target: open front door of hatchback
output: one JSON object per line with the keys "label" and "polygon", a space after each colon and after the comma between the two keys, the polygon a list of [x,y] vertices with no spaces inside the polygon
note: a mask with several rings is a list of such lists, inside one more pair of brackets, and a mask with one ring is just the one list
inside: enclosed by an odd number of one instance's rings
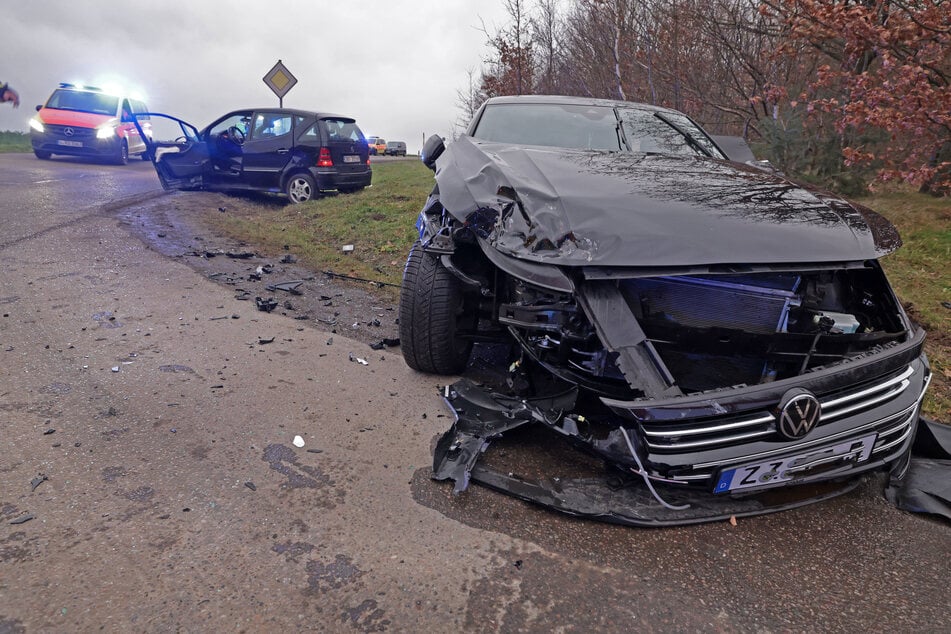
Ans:
{"label": "open front door of hatchback", "polygon": [[144,157],[152,161],[164,190],[200,189],[205,186],[204,178],[209,166],[210,158],[207,142],[202,139],[196,127],[182,120],[160,113],[134,113],[132,117],[136,127],[146,146]]}

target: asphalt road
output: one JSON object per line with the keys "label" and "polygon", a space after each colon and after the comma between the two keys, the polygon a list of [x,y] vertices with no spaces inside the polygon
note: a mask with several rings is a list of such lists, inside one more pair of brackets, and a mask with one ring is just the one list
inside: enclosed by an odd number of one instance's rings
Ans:
{"label": "asphalt road", "polygon": [[[0,613],[0,631],[505,631],[951,631],[947,598],[951,526],[895,510],[882,499],[880,478],[832,501],[759,518],[673,529],[633,529],[566,518],[476,487],[458,498],[428,478],[432,442],[450,424],[436,390],[440,380],[410,372],[398,356],[264,312],[137,240],[121,217],[122,207],[158,196],[158,182],[147,163],[121,167],[0,154]],[[351,352],[369,365],[350,362]]]}

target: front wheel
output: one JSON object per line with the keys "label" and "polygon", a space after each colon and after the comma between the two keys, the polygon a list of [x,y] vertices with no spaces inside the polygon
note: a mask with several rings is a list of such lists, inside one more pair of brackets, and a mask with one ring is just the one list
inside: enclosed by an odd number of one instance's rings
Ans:
{"label": "front wheel", "polygon": [[41,160],[49,160],[52,156],[51,152],[40,150],[34,150],[34,153],[37,158]]}
{"label": "front wheel", "polygon": [[296,204],[305,202],[312,199],[315,195],[316,191],[316,185],[314,180],[309,174],[301,173],[293,175],[289,178],[286,185],[285,192],[290,202]]}
{"label": "front wheel", "polygon": [[124,139],[120,141],[118,153],[113,160],[115,164],[120,165],[127,165],[129,158],[129,152],[127,143]]}
{"label": "front wheel", "polygon": [[465,369],[472,351],[472,340],[460,337],[460,331],[475,328],[477,316],[475,310],[466,310],[461,281],[445,268],[437,258],[423,251],[421,243],[417,241],[411,249],[404,271],[399,308],[401,352],[408,366],[417,371],[443,375],[453,375],[461,372]]}

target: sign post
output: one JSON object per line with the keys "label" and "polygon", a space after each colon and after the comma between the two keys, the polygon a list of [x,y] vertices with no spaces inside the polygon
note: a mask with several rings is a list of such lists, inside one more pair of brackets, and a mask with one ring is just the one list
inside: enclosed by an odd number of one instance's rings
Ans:
{"label": "sign post", "polygon": [[280,59],[263,78],[264,83],[279,97],[279,107],[283,107],[283,98],[298,81],[283,64]]}

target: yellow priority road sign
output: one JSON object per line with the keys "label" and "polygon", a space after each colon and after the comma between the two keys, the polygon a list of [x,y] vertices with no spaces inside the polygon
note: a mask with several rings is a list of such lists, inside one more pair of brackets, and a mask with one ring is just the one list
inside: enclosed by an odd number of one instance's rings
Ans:
{"label": "yellow priority road sign", "polygon": [[281,99],[284,97],[297,82],[297,80],[279,59],[272,69],[262,78],[266,85]]}

